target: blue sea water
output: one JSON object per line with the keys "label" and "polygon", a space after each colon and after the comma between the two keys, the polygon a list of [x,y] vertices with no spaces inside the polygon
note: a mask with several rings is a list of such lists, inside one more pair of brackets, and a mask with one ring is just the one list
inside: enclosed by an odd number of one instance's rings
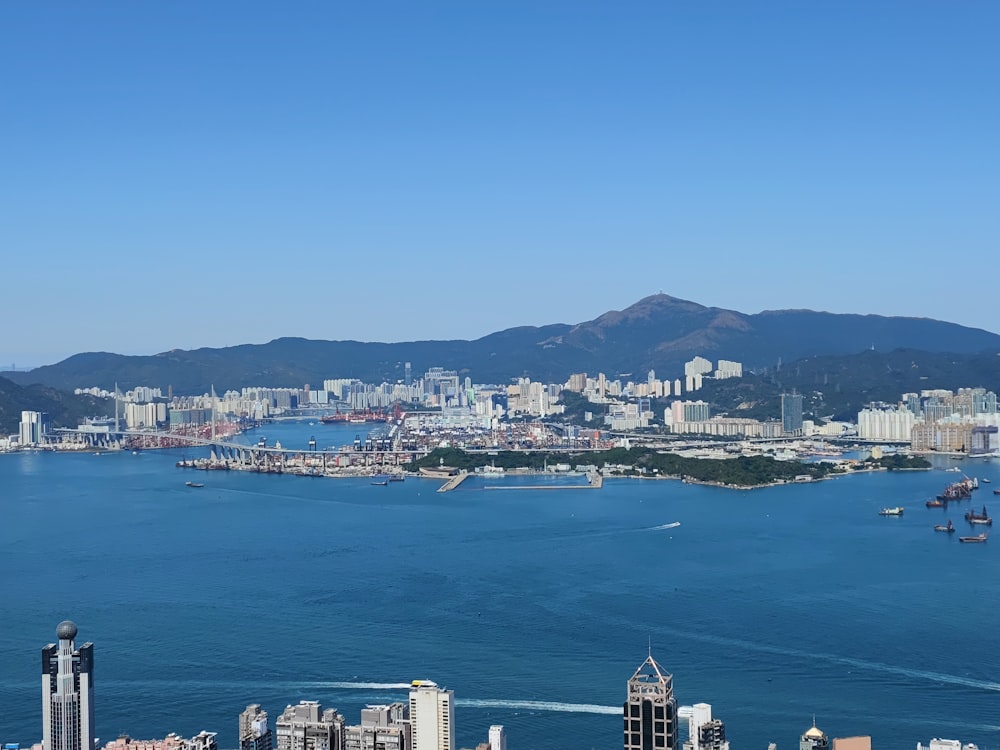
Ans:
{"label": "blue sea water", "polygon": [[[708,702],[725,722],[734,748],[793,747],[813,716],[830,736],[870,734],[878,748],[908,748],[937,735],[997,748],[1000,719],[1000,668],[993,627],[1000,593],[1000,544],[966,545],[930,529],[947,514],[923,507],[923,500],[960,475],[935,471],[872,474],[763,490],[735,491],[664,481],[612,480],[600,490],[483,490],[520,481],[472,478],[454,493],[437,494],[437,481],[411,479],[381,487],[360,479],[334,480],[217,472],[204,474],[173,468],[180,452],[100,455],[17,454],[0,456],[0,741],[32,742],[40,739],[40,650],[64,617],[78,622],[81,640],[95,641],[97,728],[102,739],[218,731],[222,747],[236,746],[237,715],[249,702],[260,702],[273,718],[288,704],[315,698],[356,722],[363,704],[404,699],[409,679],[430,678],[456,691],[458,745],[475,746],[494,722],[506,725],[512,748],[619,748],[625,682],[652,646],[653,654],[672,674],[680,703]],[[357,428],[289,423],[266,427],[267,441],[302,448],[313,433],[322,445],[349,442]],[[1000,462],[968,459],[962,470],[1000,483]],[[902,518],[877,517],[878,508],[901,503],[908,509]],[[965,505],[948,513],[963,534]],[[973,500],[979,505],[994,499],[987,484]],[[187,479],[205,482],[201,490],[183,486]]]}

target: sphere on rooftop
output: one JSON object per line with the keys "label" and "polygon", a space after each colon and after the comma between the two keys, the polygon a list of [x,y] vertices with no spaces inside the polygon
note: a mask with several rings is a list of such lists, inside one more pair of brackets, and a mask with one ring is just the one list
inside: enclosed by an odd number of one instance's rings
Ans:
{"label": "sphere on rooftop", "polygon": [[57,627],[57,636],[59,640],[73,640],[79,631],[75,623],[69,620],[67,620],[60,623]]}

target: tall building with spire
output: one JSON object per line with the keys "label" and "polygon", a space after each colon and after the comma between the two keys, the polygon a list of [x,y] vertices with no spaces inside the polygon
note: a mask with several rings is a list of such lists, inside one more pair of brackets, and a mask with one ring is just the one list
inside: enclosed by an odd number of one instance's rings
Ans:
{"label": "tall building with spire", "polygon": [[800,739],[800,750],[828,750],[829,746],[829,741],[827,735],[821,730],[817,728],[814,716],[812,727],[803,734]]}
{"label": "tall building with spire", "polygon": [[624,750],[675,750],[678,746],[677,705],[672,686],[672,676],[661,668],[650,654],[629,680],[627,687],[627,698],[624,704]]}
{"label": "tall building with spire", "polygon": [[49,644],[42,648],[42,676],[43,750],[95,750],[93,690],[93,644],[89,642],[77,649],[74,642],[79,628],[69,620],[59,623],[56,631],[58,644]]}

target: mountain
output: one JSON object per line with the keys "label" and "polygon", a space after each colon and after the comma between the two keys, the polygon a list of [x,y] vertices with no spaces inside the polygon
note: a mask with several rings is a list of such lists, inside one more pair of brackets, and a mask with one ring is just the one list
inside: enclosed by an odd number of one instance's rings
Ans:
{"label": "mountain", "polygon": [[411,361],[415,375],[434,365],[456,370],[480,382],[503,382],[522,375],[549,382],[563,382],[572,372],[636,373],[639,378],[652,368],[662,377],[680,377],[683,363],[696,355],[740,361],[748,368],[767,367],[812,356],[850,354],[869,349],[888,351],[899,349],[965,353],[1000,351],[1000,335],[933,319],[835,314],[805,310],[779,310],[750,315],[658,294],[643,299],[623,311],[612,311],[584,323],[511,328],[471,341],[462,340],[377,343],[280,338],[266,344],[174,351],[148,356],[128,356],[106,353],[77,354],[55,365],[3,375],[20,384],[39,383],[64,389],[97,385],[111,389],[116,381],[124,388],[144,385],[174,388],[177,393],[206,393],[212,384],[218,391],[248,385],[295,386],[320,383],[328,377],[356,377],[371,382],[402,380],[404,363]]}
{"label": "mountain", "polygon": [[17,432],[22,410],[47,412],[55,426],[74,427],[81,422],[83,417],[103,414],[114,410],[113,402],[86,396],[77,396],[42,385],[20,386],[0,376],[0,435],[13,434]]}

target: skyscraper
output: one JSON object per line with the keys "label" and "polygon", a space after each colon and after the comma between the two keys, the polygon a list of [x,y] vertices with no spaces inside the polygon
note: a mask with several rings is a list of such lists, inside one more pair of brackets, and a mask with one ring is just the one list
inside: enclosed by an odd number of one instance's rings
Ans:
{"label": "skyscraper", "polygon": [[803,426],[803,395],[794,393],[788,394],[785,393],[781,394],[781,401],[782,423],[783,432],[787,435],[792,435],[801,433]]}
{"label": "skyscraper", "polygon": [[412,730],[412,750],[455,750],[454,731],[454,691],[440,689],[434,682],[426,680],[414,680],[409,695],[409,714]]}
{"label": "skyscraper", "polygon": [[78,632],[77,626],[71,621],[60,622],[57,628],[58,645],[49,643],[42,650],[43,750],[95,750],[93,691],[93,644],[88,642],[76,650],[74,640]]}
{"label": "skyscraper", "polygon": [[262,710],[259,704],[251,704],[240,714],[239,727],[240,750],[273,750],[273,735],[268,723],[268,713]]}
{"label": "skyscraper", "polygon": [[678,746],[677,704],[672,687],[672,676],[661,669],[650,654],[627,683],[627,699],[624,705],[624,750],[675,750]]}

